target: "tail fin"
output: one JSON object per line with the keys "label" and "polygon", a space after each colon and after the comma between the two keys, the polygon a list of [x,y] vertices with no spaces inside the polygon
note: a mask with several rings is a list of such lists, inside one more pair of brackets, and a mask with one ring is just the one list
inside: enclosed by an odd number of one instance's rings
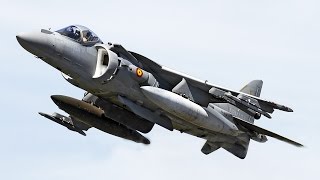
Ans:
{"label": "tail fin", "polygon": [[258,97],[260,97],[261,92],[263,84],[263,81],[261,80],[254,80],[252,81],[241,89],[240,92],[241,92],[251,95]]}
{"label": "tail fin", "polygon": [[[243,136],[238,136],[239,143],[231,144],[223,146],[222,147],[229,152],[242,159],[244,159],[246,156],[248,149],[250,141],[250,137],[249,137],[246,135],[241,135]],[[253,80],[242,88],[240,91],[241,92],[258,97],[260,97],[263,84],[263,81],[261,80]],[[240,117],[243,118],[246,122],[253,123],[254,121],[254,117],[251,116],[239,109],[235,107],[233,107],[236,112],[238,111],[238,114],[232,114],[236,117]],[[253,99],[250,100],[254,101]],[[243,95],[238,95],[241,96]]]}
{"label": "tail fin", "polygon": [[[261,80],[254,80],[252,81],[243,87],[240,91],[241,92],[258,97],[260,97],[261,92],[263,84],[263,81]],[[250,115],[247,113],[235,107],[233,107],[235,111],[239,111],[237,112],[239,113],[233,114],[233,116],[238,117],[247,121],[251,123],[253,123],[255,118],[259,119],[258,118],[260,117],[253,117],[252,114]],[[248,98],[252,101],[251,102],[255,103],[257,101],[254,99]],[[244,95],[240,94],[238,96],[239,98],[243,98],[241,97]]]}
{"label": "tail fin", "polygon": [[[221,108],[226,111],[230,112],[233,116],[238,117],[248,122],[253,123],[255,118],[257,119],[262,115],[257,115],[257,117],[252,117],[255,116],[256,116],[245,112],[234,106],[226,103],[216,103],[215,105],[219,106]],[[252,95],[253,96],[260,97],[261,92],[263,84],[263,81],[261,80],[253,80],[242,88],[240,91],[246,94]],[[251,98],[250,98],[246,96],[245,98],[249,98],[252,103],[255,103],[256,101],[255,99]],[[245,95],[239,93],[238,98],[244,98]]]}
{"label": "tail fin", "polygon": [[[246,134],[239,134],[241,135],[237,136],[237,141],[234,143],[229,143],[231,144],[225,143],[220,146],[227,151],[240,158],[243,159],[246,157],[250,141],[250,137]],[[233,116],[243,120],[249,124],[253,124],[254,122],[254,117],[245,112],[234,106],[229,104],[223,103],[216,103],[217,106],[231,113]],[[254,96],[259,97],[261,93],[263,82],[262,80],[253,80],[248,84],[241,89],[240,92]],[[239,98],[243,98],[243,94],[239,94],[238,96]],[[250,101],[254,103],[256,99],[250,99]],[[245,97],[248,98],[250,97]]]}

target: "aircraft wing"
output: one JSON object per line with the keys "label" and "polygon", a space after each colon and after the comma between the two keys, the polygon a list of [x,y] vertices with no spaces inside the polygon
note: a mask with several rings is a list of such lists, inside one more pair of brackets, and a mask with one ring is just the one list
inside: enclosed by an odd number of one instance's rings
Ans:
{"label": "aircraft wing", "polygon": [[130,52],[142,65],[145,70],[153,74],[159,82],[162,87],[166,89],[171,91],[178,84],[185,80],[188,84],[190,90],[193,95],[193,100],[197,103],[203,106],[206,106],[210,103],[219,103],[223,102],[232,104],[240,109],[249,109],[257,113],[264,115],[269,118],[272,117],[267,113],[272,113],[276,109],[289,112],[293,112],[292,109],[283,105],[270,101],[248,94],[236,91],[213,84],[207,82],[176,71],[161,65],[141,55],[134,52]]}
{"label": "aircraft wing", "polygon": [[80,133],[82,135],[86,136],[86,134],[82,131],[86,131],[92,127],[88,125],[83,123],[76,118],[72,116],[67,117],[58,113],[54,113],[51,115],[45,113],[39,112],[40,115],[57,123],[64,126],[70,130]]}
{"label": "aircraft wing", "polygon": [[92,126],[86,124],[82,122],[75,117],[71,115],[69,116],[72,120],[74,125],[80,129],[85,131],[89,130]]}
{"label": "aircraft wing", "polygon": [[267,130],[250,123],[243,120],[239,118],[235,117],[233,117],[233,119],[236,123],[237,124],[243,126],[245,128],[250,131],[257,132],[255,133],[261,134],[272,137],[279,140],[293,145],[299,147],[303,147],[303,145],[299,143],[282,136]]}

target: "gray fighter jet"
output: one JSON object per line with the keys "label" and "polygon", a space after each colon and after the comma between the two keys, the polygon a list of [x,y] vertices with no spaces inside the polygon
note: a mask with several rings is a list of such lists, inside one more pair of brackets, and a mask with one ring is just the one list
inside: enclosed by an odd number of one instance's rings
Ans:
{"label": "gray fighter jet", "polygon": [[52,95],[52,99],[57,106],[68,114],[67,116],[56,113],[51,114],[39,113],[43,116],[83,135],[85,131],[92,127],[113,135],[139,143],[150,144],[149,140],[141,134],[151,131],[156,124],[170,131],[176,130],[207,140],[201,151],[205,154],[209,154],[220,148],[224,149],[242,159],[246,157],[250,139],[260,142],[266,142],[269,136],[296,146],[303,146],[294,141],[254,125],[254,120],[259,119],[263,116],[271,118],[270,114],[276,109],[288,112],[293,112],[293,110],[280,104],[259,98],[263,82],[255,79],[239,91],[235,91],[200,80],[168,68],[161,65],[137,53],[129,51],[119,44],[110,43],[104,44],[96,34],[86,27],[78,25],[72,25],[55,32],[43,29],[39,32],[21,33],[15,37],[23,48],[61,72],[63,77],[73,85],[86,91],[81,101],[73,98],[61,95]]}

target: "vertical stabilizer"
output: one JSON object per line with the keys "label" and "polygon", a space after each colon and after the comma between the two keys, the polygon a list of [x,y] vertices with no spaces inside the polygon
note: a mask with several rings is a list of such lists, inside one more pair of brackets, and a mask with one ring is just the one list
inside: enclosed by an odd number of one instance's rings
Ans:
{"label": "vertical stabilizer", "polygon": [[260,97],[261,92],[263,84],[263,81],[261,80],[254,80],[252,81],[248,84],[243,87],[240,91],[241,92],[252,95],[258,97]]}

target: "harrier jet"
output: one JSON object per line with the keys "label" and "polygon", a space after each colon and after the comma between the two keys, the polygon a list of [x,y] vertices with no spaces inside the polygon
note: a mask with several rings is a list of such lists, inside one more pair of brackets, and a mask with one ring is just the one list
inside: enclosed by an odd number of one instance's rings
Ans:
{"label": "harrier jet", "polygon": [[72,25],[54,32],[43,29],[38,32],[21,33],[15,37],[23,48],[61,72],[64,79],[73,85],[85,90],[84,97],[80,100],[62,95],[52,95],[51,98],[57,106],[69,115],[64,115],[57,113],[49,114],[43,113],[39,114],[74,131],[84,135],[89,128],[95,128],[112,135],[138,143],[150,144],[150,140],[143,135],[151,131],[155,124],[171,131],[175,130],[207,140],[201,150],[205,154],[209,154],[221,148],[242,159],[246,157],[250,140],[261,142],[266,142],[269,136],[296,146],[302,146],[301,144],[262,128],[254,125],[254,121],[264,116],[270,118],[275,109],[288,112],[294,112],[289,107],[259,98],[263,83],[260,79],[252,81],[239,91],[232,90],[203,81],[161,65],[135,52],[129,51],[119,44],[111,43],[105,43],[92,31],[86,27],[79,25]]}

